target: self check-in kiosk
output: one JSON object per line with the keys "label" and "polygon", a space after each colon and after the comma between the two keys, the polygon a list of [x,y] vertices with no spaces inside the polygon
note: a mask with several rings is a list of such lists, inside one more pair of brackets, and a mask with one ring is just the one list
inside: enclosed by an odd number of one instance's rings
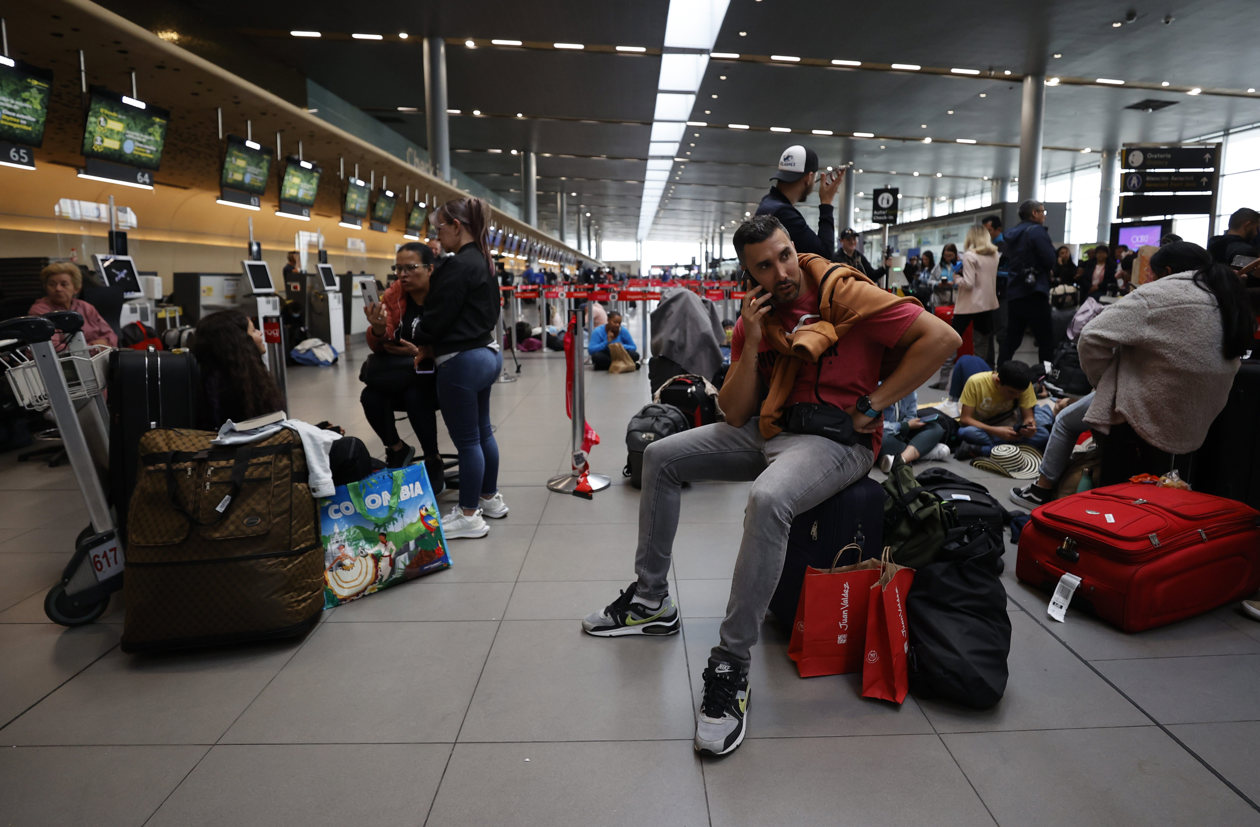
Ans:
{"label": "self check-in kiosk", "polygon": [[346,344],[346,331],[342,289],[339,280],[330,264],[320,262],[317,266],[317,274],[308,278],[306,323],[309,334],[330,344],[340,352],[344,351]]}
{"label": "self check-in kiosk", "polygon": [[268,265],[264,261],[244,260],[242,264],[244,276],[240,283],[241,293],[247,297],[242,308],[246,313],[250,312],[249,304],[254,304],[254,315],[263,334],[265,347],[264,360],[279,388],[283,397],[287,398],[286,365],[287,346],[284,340],[284,330],[281,313],[282,300],[275,292]]}

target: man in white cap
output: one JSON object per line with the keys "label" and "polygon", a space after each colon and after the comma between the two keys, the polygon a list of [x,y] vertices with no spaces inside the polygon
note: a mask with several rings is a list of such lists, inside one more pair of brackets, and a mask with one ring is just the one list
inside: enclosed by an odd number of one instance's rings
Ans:
{"label": "man in white cap", "polygon": [[[770,214],[777,218],[786,230],[798,254],[813,253],[832,260],[835,252],[835,225],[833,201],[844,179],[845,169],[820,175],[818,157],[813,150],[798,144],[786,148],[781,155],[776,172],[771,178],[773,186],[762,199],[756,211],[756,215]],[[820,200],[818,229],[817,234],[810,228],[795,205],[805,201],[818,183]]]}

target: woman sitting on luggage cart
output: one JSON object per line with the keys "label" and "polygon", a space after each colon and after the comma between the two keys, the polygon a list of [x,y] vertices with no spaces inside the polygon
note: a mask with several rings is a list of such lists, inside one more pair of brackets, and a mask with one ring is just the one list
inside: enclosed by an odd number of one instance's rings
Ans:
{"label": "woman sitting on luggage cart", "polygon": [[394,411],[404,410],[422,450],[427,473],[435,495],[445,487],[443,465],[438,446],[436,382],[432,373],[415,373],[414,360],[419,350],[414,334],[423,317],[436,255],[428,245],[411,241],[397,250],[394,270],[398,279],[382,294],[380,302],[364,307],[369,324],[367,341],[373,353],[361,374],[365,384],[361,396],[362,407],[369,424],[386,447],[386,465],[395,469],[411,463],[416,450],[401,438],[396,427]]}
{"label": "woman sitting on luggage cart", "polygon": [[[115,332],[92,305],[76,297],[82,288],[82,274],[78,266],[71,262],[63,261],[49,264],[41,270],[40,279],[45,291],[45,297],[38,300],[29,309],[28,314],[41,316],[59,310],[68,310],[78,313],[84,320],[82,332],[88,344],[117,347],[118,342]],[[54,341],[60,350],[60,334],[56,334]]]}
{"label": "woman sitting on luggage cart", "polygon": [[1100,437],[1101,485],[1116,484],[1140,473],[1163,474],[1175,468],[1186,478],[1187,457],[1201,446],[1215,417],[1225,406],[1242,354],[1251,347],[1256,324],[1240,280],[1227,266],[1214,264],[1204,249],[1184,241],[1162,247],[1151,258],[1150,267],[1157,280],[1118,300],[1086,325],[1077,341],[1081,365],[1096,392],[1084,420]]}

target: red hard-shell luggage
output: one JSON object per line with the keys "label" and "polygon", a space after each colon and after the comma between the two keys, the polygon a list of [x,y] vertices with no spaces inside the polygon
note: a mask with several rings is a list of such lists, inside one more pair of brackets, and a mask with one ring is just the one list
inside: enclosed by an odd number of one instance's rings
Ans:
{"label": "red hard-shell luggage", "polygon": [[1130,633],[1188,618],[1250,595],[1260,586],[1260,513],[1243,503],[1202,493],[1127,482],[1057,499],[1034,510],[1020,537],[1015,574],[1020,580],[1050,593],[1065,572],[1082,578],[1072,604],[1086,604],[1102,619]]}

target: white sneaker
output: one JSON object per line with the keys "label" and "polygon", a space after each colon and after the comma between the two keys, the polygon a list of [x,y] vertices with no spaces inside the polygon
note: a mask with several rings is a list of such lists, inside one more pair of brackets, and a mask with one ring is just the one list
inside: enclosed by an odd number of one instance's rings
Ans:
{"label": "white sneaker", "polygon": [[507,516],[509,512],[509,508],[504,501],[501,492],[496,492],[491,498],[481,498],[479,504],[482,514],[488,518],[499,519]]}
{"label": "white sneaker", "polygon": [[470,516],[464,514],[462,508],[457,504],[441,521],[442,534],[448,540],[464,538],[480,538],[486,536],[489,532],[489,527],[483,518],[481,510]]}
{"label": "white sneaker", "polygon": [[939,443],[921,458],[927,461],[943,461],[948,459],[953,455],[947,445],[943,443]]}

